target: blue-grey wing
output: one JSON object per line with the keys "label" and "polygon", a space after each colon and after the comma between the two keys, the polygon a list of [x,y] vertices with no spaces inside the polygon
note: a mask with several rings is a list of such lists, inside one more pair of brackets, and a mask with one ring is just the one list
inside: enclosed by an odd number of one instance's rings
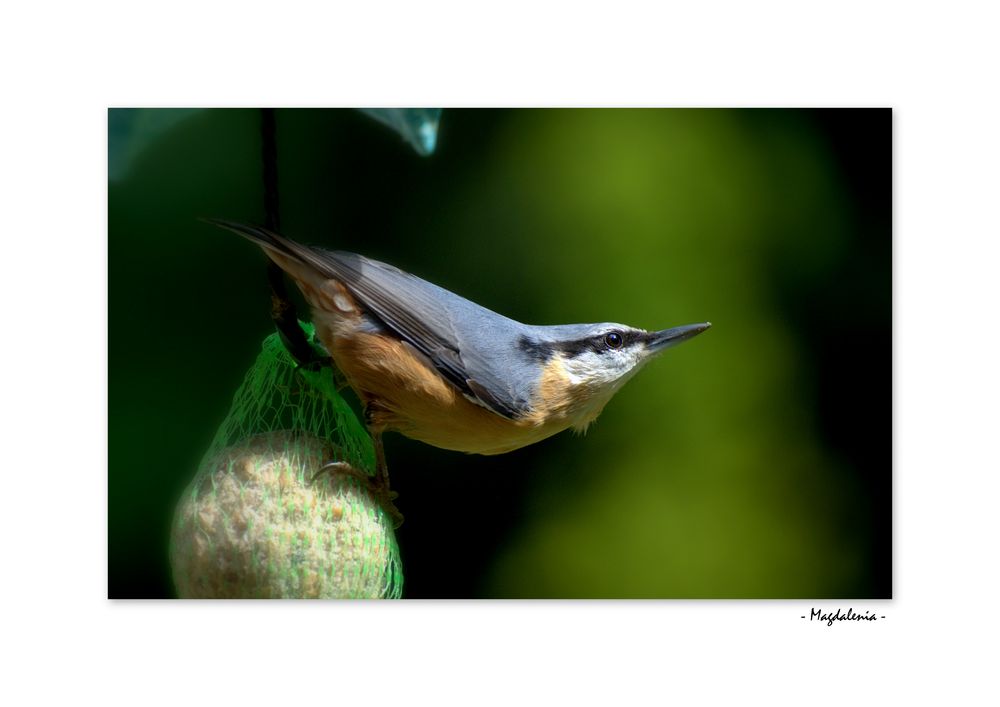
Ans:
{"label": "blue-grey wing", "polygon": [[517,344],[526,327],[435,285],[387,264],[344,251],[329,251],[300,244],[262,228],[210,218],[212,223],[233,231],[268,249],[289,256],[310,267],[322,276],[335,279],[346,287],[369,315],[425,356],[440,374],[469,398],[500,415],[514,419],[530,413],[531,372],[530,361],[517,355]]}
{"label": "blue-grey wing", "polygon": [[351,253],[341,252],[321,252],[320,256],[327,261],[331,275],[340,281],[367,311],[402,339],[426,356],[437,370],[463,393],[499,415],[514,419],[530,412],[527,391],[518,390],[516,371],[511,368],[519,363],[510,353],[521,325],[442,288],[389,265]]}

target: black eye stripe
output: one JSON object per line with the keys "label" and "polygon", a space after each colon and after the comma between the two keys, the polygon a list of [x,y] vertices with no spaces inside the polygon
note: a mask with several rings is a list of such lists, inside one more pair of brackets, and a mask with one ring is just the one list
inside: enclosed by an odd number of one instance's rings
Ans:
{"label": "black eye stripe", "polygon": [[[518,343],[519,348],[528,358],[545,364],[555,353],[560,353],[571,359],[588,351],[600,354],[606,354],[610,351],[625,348],[633,344],[643,336],[643,332],[628,330],[614,330],[576,340],[555,342],[534,340],[522,336]],[[609,345],[606,339],[611,333],[620,337],[620,342],[618,346]]]}

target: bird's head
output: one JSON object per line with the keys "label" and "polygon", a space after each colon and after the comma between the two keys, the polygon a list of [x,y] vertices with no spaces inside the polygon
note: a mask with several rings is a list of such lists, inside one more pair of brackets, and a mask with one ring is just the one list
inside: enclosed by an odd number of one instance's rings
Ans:
{"label": "bird's head", "polygon": [[551,327],[558,336],[551,343],[552,348],[561,355],[563,366],[573,382],[598,387],[612,386],[616,389],[649,361],[665,350],[694,337],[708,329],[712,325],[707,322],[651,332],[615,323],[608,323]]}
{"label": "bird's head", "polygon": [[539,396],[542,406],[562,409],[580,420],[573,425],[582,430],[593,420],[608,401],[641,367],[666,349],[688,340],[710,328],[711,324],[707,322],[650,332],[616,323],[569,325],[540,327],[541,338],[531,348],[544,364]]}

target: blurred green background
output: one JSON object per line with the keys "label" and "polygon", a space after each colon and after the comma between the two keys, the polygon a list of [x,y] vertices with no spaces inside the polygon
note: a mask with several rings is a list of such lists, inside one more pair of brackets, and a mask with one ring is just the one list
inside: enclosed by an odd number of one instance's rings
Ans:
{"label": "blurred green background", "polygon": [[[279,109],[276,113],[282,231],[291,238],[383,259],[515,319],[537,324],[618,321],[650,329],[710,320],[713,330],[663,355],[620,391],[585,437],[566,433],[501,457],[465,456],[387,434],[386,450],[405,523],[398,533],[405,573],[405,597],[883,598],[891,596],[891,453],[892,119],[890,110],[444,110],[435,154],[421,158],[397,134],[355,110]],[[147,135],[129,155],[112,159],[109,186],[109,596],[172,597],[167,541],[172,512],[271,325],[263,254],[239,238],[196,220],[201,215],[264,223],[260,110],[225,109],[196,111],[109,111],[109,126],[146,125]]]}

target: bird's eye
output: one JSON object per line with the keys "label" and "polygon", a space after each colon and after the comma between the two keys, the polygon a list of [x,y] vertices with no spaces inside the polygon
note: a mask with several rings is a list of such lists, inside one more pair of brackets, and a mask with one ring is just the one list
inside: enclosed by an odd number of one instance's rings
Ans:
{"label": "bird's eye", "polygon": [[621,334],[617,332],[610,332],[605,335],[604,341],[607,347],[611,349],[619,349],[623,343],[623,338]]}

